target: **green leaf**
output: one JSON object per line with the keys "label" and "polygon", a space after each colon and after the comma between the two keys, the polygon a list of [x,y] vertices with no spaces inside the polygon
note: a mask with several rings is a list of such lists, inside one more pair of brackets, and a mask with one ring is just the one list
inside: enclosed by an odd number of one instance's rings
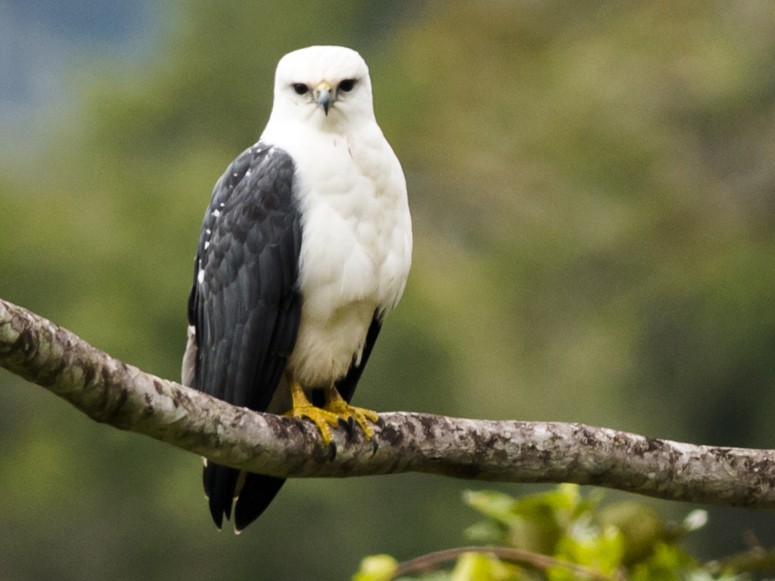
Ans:
{"label": "green leaf", "polygon": [[649,557],[654,551],[656,546],[665,539],[666,529],[665,521],[651,508],[641,503],[633,501],[626,501],[613,504],[602,509],[599,513],[598,520],[604,528],[611,526],[617,528],[623,534],[625,551],[624,562],[630,564],[641,561]]}
{"label": "green leaf", "polygon": [[361,562],[360,570],[353,575],[352,581],[387,581],[393,578],[399,563],[392,556],[381,554],[366,557]]}
{"label": "green leaf", "polygon": [[465,553],[458,558],[455,566],[451,574],[451,581],[516,581],[520,580],[518,568],[503,562],[491,555],[480,553],[471,552]]}
{"label": "green leaf", "polygon": [[[622,534],[614,527],[608,527],[601,531],[597,526],[589,526],[569,531],[568,535],[564,536],[558,544],[555,557],[586,567],[604,574],[612,574],[621,566],[624,549],[624,540]],[[555,581],[573,578],[568,576],[568,570],[554,567],[550,571],[549,578]]]}

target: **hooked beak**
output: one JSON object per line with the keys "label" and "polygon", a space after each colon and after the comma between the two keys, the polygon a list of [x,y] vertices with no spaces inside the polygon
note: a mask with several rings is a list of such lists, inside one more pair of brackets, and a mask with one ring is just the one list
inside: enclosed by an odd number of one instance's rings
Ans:
{"label": "hooked beak", "polygon": [[314,99],[324,112],[327,115],[334,99],[333,96],[333,89],[330,83],[326,81],[321,81],[315,88],[313,92]]}

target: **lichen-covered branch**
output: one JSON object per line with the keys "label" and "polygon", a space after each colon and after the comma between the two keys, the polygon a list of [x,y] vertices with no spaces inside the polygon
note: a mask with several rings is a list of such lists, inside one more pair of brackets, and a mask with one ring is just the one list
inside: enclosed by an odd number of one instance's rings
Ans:
{"label": "lichen-covered branch", "polygon": [[757,508],[775,508],[775,451],[703,446],[655,439],[609,429],[566,423],[474,420],[403,412],[382,414],[373,442],[365,442],[359,431],[337,430],[332,448],[323,445],[314,426],[306,421],[255,412],[233,406],[173,382],[160,379],[110,357],[68,331],[16,305],[0,300],[0,366],[59,395],[96,421],[146,435],[225,464],[280,477],[340,477],[412,472],[424,472],[469,479],[517,482],[570,482],[603,486],[668,499]]}

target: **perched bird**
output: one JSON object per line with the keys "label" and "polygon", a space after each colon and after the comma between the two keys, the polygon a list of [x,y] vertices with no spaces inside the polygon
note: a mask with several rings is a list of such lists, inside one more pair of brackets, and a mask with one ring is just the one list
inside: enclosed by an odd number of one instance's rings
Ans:
{"label": "perched bird", "polygon": [[[360,427],[369,439],[378,414],[349,404],[387,313],[395,307],[403,293],[411,263],[412,235],[405,180],[401,166],[375,119],[368,66],[357,52],[344,47],[312,46],[286,54],[277,64],[272,112],[259,141],[236,158],[215,185],[204,219],[195,262],[194,280],[188,303],[189,333],[183,364],[183,383],[238,406],[313,420],[327,444],[331,441],[331,429],[341,422]],[[205,462],[204,486],[212,516],[218,527],[234,513],[235,530],[241,531],[265,510],[285,480]]]}

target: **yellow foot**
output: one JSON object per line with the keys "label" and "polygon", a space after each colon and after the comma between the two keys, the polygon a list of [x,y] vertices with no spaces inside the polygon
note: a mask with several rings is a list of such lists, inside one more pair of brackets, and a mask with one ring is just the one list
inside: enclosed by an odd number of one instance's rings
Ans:
{"label": "yellow foot", "polygon": [[379,422],[379,417],[376,412],[368,409],[356,407],[349,404],[340,396],[335,387],[331,387],[327,392],[328,400],[323,409],[329,412],[347,425],[358,424],[361,428],[367,441],[370,441],[374,435],[374,431],[371,425]]}
{"label": "yellow foot", "polygon": [[339,394],[334,385],[325,390],[327,402],[323,408],[317,407],[311,404],[299,383],[291,382],[292,409],[285,414],[285,416],[310,420],[316,425],[326,446],[331,445],[333,438],[331,428],[336,428],[341,423],[348,427],[358,424],[361,428],[367,441],[372,441],[374,431],[371,424],[379,422],[379,417],[377,413],[370,410],[349,405]]}
{"label": "yellow foot", "polygon": [[284,414],[285,416],[303,419],[307,419],[313,422],[318,429],[326,446],[331,445],[332,439],[331,427],[338,427],[340,418],[333,413],[322,408],[317,407],[309,403],[292,407],[294,408]]}

